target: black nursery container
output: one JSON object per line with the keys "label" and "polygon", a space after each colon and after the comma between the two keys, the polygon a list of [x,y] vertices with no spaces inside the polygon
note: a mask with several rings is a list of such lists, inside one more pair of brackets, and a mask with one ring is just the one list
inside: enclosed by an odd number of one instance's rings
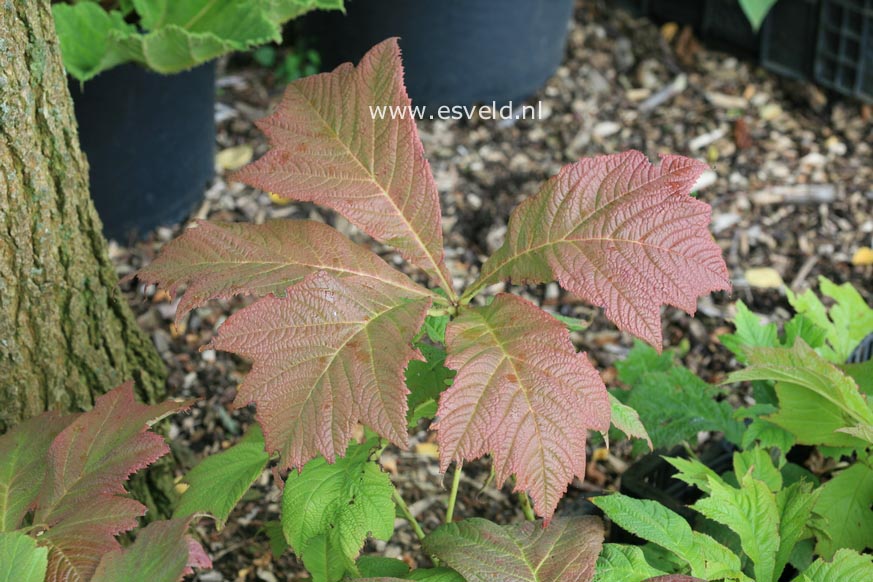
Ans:
{"label": "black nursery container", "polygon": [[165,77],[131,64],[119,66],[99,75],[82,86],[75,79],[70,82],[82,149],[88,158],[92,200],[104,225],[106,237],[124,240],[146,233],[159,225],[176,223],[185,218],[202,197],[207,183],[214,175],[215,126],[214,122],[215,64],[211,62],[186,72]]}
{"label": "black nursery container", "polygon": [[873,0],[822,0],[815,70],[815,80],[823,85],[873,104]]}
{"label": "black nursery container", "polygon": [[702,28],[702,33],[705,38],[716,45],[721,44],[742,53],[757,56],[760,44],[758,35],[753,29],[737,0],[708,0],[705,5]]}
{"label": "black nursery container", "polygon": [[819,14],[819,0],[795,0],[791,2],[778,2],[773,6],[764,23],[761,34],[761,62],[764,67],[780,74],[799,80],[811,79],[813,75],[813,64],[815,59]]}
{"label": "black nursery container", "polygon": [[448,106],[520,100],[536,92],[556,70],[563,58],[569,23],[573,10],[573,0],[350,0],[346,2],[347,14],[333,13],[313,14],[306,26],[307,32],[316,32],[324,64],[330,67],[348,61],[357,62],[370,47],[390,37],[400,37],[407,89],[415,105]]}

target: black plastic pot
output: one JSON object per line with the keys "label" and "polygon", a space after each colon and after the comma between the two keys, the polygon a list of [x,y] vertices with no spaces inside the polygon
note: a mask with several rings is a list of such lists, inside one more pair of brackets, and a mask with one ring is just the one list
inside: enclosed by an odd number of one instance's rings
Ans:
{"label": "black plastic pot", "polygon": [[705,5],[702,28],[704,38],[715,44],[720,44],[746,54],[753,55],[758,54],[760,44],[758,35],[753,29],[737,0],[708,0]]}
{"label": "black plastic pot", "polygon": [[697,0],[649,0],[649,8],[652,16],[659,20],[666,22],[676,22],[680,24],[687,24],[699,30],[702,24],[705,1]]}
{"label": "black plastic pot", "polygon": [[82,148],[89,161],[91,194],[107,237],[125,240],[144,234],[157,226],[181,221],[202,198],[205,187],[214,174],[215,126],[214,122],[215,64],[209,63],[186,72],[168,76],[159,75],[134,65],[121,65],[98,76],[81,87],[77,81],[70,81]]}
{"label": "black plastic pot", "polygon": [[811,79],[813,75],[813,64],[815,57],[819,15],[819,0],[796,0],[792,2],[779,1],[773,6],[764,23],[761,33],[761,62],[764,67],[778,73],[795,79],[804,80]]}
{"label": "black plastic pot", "polygon": [[819,83],[845,94],[873,103],[873,0],[822,0],[815,68],[815,80]]}
{"label": "black plastic pot", "polygon": [[348,61],[357,62],[370,47],[390,37],[399,37],[403,56],[407,89],[415,105],[447,106],[520,100],[536,92],[556,70],[562,61],[574,0],[350,0],[346,4],[347,14],[333,13],[313,14],[306,25],[307,32],[315,32],[324,64],[330,67]]}

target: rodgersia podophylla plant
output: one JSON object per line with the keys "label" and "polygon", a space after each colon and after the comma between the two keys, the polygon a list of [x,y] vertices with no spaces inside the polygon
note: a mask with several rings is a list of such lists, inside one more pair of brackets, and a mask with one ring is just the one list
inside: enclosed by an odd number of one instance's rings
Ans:
{"label": "rodgersia podophylla plant", "polygon": [[[138,275],[173,291],[185,287],[176,318],[213,299],[245,294],[261,298],[228,318],[208,347],[235,353],[252,361],[252,369],[238,390],[236,406],[255,404],[259,426],[239,445],[206,461],[189,475],[181,513],[211,512],[220,522],[275,454],[279,470],[287,470],[281,527],[284,537],[316,579],[333,581],[345,577],[432,580],[491,580],[496,570],[504,580],[590,580],[602,540],[602,525],[593,517],[557,518],[552,514],[574,476],[584,477],[587,431],[607,431],[611,421],[624,431],[644,436],[631,411],[610,400],[601,378],[584,353],[576,352],[564,324],[525,299],[502,293],[489,302],[477,300],[482,290],[499,281],[558,282],[564,289],[603,309],[615,325],[661,349],[660,307],[666,303],[693,314],[699,295],[730,288],[726,266],[708,230],[710,207],[688,195],[706,165],[681,156],[664,155],[657,166],[636,151],[581,160],[565,167],[512,213],[504,245],[485,263],[477,280],[465,289],[455,289],[444,260],[438,192],[412,119],[373,118],[371,106],[408,106],[398,44],[390,39],[373,48],[356,68],[350,64],[291,84],[276,111],[258,124],[273,144],[267,155],[235,174],[235,179],[287,199],[312,202],[336,211],[373,238],[397,249],[403,258],[426,274],[432,286],[422,286],[324,224],[302,220],[275,221],[260,225],[199,221]],[[406,448],[409,425],[423,418],[432,418],[443,472],[455,465],[445,525],[427,534],[420,529],[377,461],[386,443]],[[452,523],[461,463],[489,455],[498,484],[512,476],[529,516],[528,494],[542,523],[500,526],[475,517]],[[368,534],[385,540],[392,535],[396,506],[409,518],[438,569],[408,572],[402,564],[357,557]],[[351,441],[358,422],[373,436],[362,443]]]}

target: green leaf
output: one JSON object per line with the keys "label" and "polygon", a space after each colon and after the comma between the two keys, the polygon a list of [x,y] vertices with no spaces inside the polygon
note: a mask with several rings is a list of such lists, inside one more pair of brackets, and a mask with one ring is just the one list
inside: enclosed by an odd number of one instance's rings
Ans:
{"label": "green leaf", "polygon": [[563,324],[570,332],[581,332],[586,330],[591,323],[577,318],[561,315],[563,314],[549,312],[552,316]]}
{"label": "green leaf", "polygon": [[820,479],[814,474],[806,468],[791,462],[787,462],[780,468],[785,488],[801,481],[805,481],[817,487],[820,485]]}
{"label": "green leaf", "polygon": [[812,320],[801,314],[795,314],[793,318],[786,323],[784,329],[784,339],[781,343],[787,347],[791,347],[797,339],[801,339],[811,347],[817,349],[825,344],[827,334],[826,330],[816,325]]}
{"label": "green leaf", "polygon": [[266,11],[256,2],[249,0],[226,0],[217,2],[200,0],[133,0],[136,9],[140,16],[140,23],[145,30],[154,31],[173,26],[191,33],[207,33],[219,38],[239,51],[251,46],[271,41],[281,42],[280,30],[277,24],[269,19]]}
{"label": "green leaf", "polygon": [[99,4],[88,2],[81,2],[73,5],[58,3],[52,5],[52,10],[65,68],[70,75],[82,82],[89,80],[101,72],[129,59],[128,53],[116,44],[113,32],[125,35],[136,33],[135,27],[126,23],[122,14],[118,11],[106,12]]}
{"label": "green leaf", "polygon": [[869,395],[873,395],[873,359],[860,363],[853,363],[837,364],[840,369],[847,375],[853,378],[858,386],[859,390],[863,393]]}
{"label": "green leaf", "polygon": [[796,547],[801,540],[811,537],[812,533],[809,525],[820,490],[813,490],[813,485],[808,482],[798,482],[777,492],[776,497],[777,506],[779,511],[779,533],[780,543],[776,558],[776,571],[780,573],[789,562]]}
{"label": "green leaf", "polygon": [[709,483],[711,491],[709,496],[698,501],[692,507],[707,517],[725,525],[738,534],[743,551],[753,561],[756,582],[775,582],[782,572],[776,570],[776,556],[780,542],[778,526],[779,516],[775,496],[766,484],[747,474],[742,477],[740,490],[714,480]]}
{"label": "green leaf", "polygon": [[832,299],[836,302],[830,309],[826,309],[819,298],[810,290],[797,296],[789,290],[786,291],[789,301],[797,312],[807,317],[817,326],[826,330],[827,345],[820,347],[817,351],[824,357],[834,363],[844,363],[854,348],[873,328],[873,310],[866,303],[858,291],[848,283],[837,285],[824,277],[819,277],[821,294]]}
{"label": "green leaf", "polygon": [[734,333],[721,335],[719,338],[723,345],[729,349],[742,364],[746,362],[745,348],[752,347],[775,347],[779,345],[777,328],[774,323],[763,324],[757,315],[750,311],[742,300],[738,300],[736,304],[736,315],[733,322],[736,329]]}
{"label": "green leaf", "polygon": [[445,350],[425,344],[417,344],[419,349],[426,361],[410,360],[405,373],[406,384],[410,391],[408,398],[408,409],[409,425],[414,428],[422,418],[432,418],[436,412],[436,403],[443,391],[451,384],[456,372],[445,366],[446,354]]}
{"label": "green leaf", "polygon": [[28,510],[34,502],[44,479],[48,462],[47,455],[50,446],[55,437],[75,419],[77,414],[62,415],[57,412],[47,412],[18,425],[4,435],[0,436],[0,532],[13,530],[19,527]]}
{"label": "green leaf", "polygon": [[601,509],[615,523],[629,532],[645,540],[656,544],[676,554],[687,562],[694,552],[694,538],[691,528],[684,518],[657,502],[649,500],[640,500],[616,493],[592,498],[592,502]]}
{"label": "green leaf", "polygon": [[215,517],[218,529],[222,528],[232,510],[252,484],[261,474],[270,458],[266,452],[263,435],[258,425],[252,425],[243,439],[236,445],[220,453],[207,457],[185,475],[184,479],[190,487],[184,492],[174,513],[175,517],[189,516],[200,513],[206,513]]}
{"label": "green leaf", "polygon": [[[58,3],[52,6],[65,66],[70,74],[81,81],[88,80],[100,72],[123,62],[132,61],[143,64],[158,72],[169,74],[191,68],[228,52],[246,49],[272,41],[281,42],[281,23],[314,9],[342,9],[342,0],[223,0],[219,1],[189,0],[123,0],[120,4],[121,10],[104,11],[97,2]],[[139,24],[145,32],[139,32],[136,26],[124,21],[134,8],[139,16]]]}
{"label": "green leaf", "polygon": [[429,339],[434,342],[440,344],[445,344],[445,332],[450,319],[449,315],[442,315],[440,316],[427,316],[424,323],[424,329]]}
{"label": "green leaf", "polygon": [[831,561],[825,561],[823,557],[815,561],[809,568],[796,578],[792,582],[843,582],[869,580],[873,580],[873,556],[860,554],[848,549],[839,549]]}
{"label": "green leaf", "polygon": [[650,346],[639,340],[634,340],[634,345],[623,360],[616,362],[615,366],[618,373],[618,380],[630,387],[636,386],[646,375],[655,372],[666,372],[675,366],[675,356],[671,350],[666,350],[660,353]]}
{"label": "green leaf", "polygon": [[103,556],[91,582],[147,581],[152,582],[177,582],[194,566],[211,568],[211,562],[200,545],[187,536],[189,520],[184,518],[153,522],[139,532],[136,539],[132,545],[124,549],[119,548]]}
{"label": "green leaf", "polygon": [[655,501],[634,499],[620,494],[597,497],[591,500],[605,512],[610,519],[624,529],[645,540],[658,545],[673,553],[684,561],[690,568],[693,575],[709,579],[728,577],[734,579],[747,580],[740,571],[740,560],[731,551],[708,536],[699,532],[693,532],[684,518]]}
{"label": "green leaf", "polygon": [[646,562],[642,549],[637,546],[614,544],[605,544],[597,561],[595,577],[591,582],[642,582],[648,578],[668,573],[653,567]]}
{"label": "green leaf", "polygon": [[815,539],[806,539],[797,543],[792,550],[789,562],[798,572],[803,572],[812,564],[814,555]]}
{"label": "green leaf", "polygon": [[754,31],[758,32],[766,17],[770,10],[777,0],[739,0],[740,5],[749,21]]}
{"label": "green leaf", "polygon": [[384,577],[403,578],[409,573],[410,569],[408,565],[402,560],[380,556],[372,556],[366,555],[360,557],[357,562],[358,570],[362,577]]}
{"label": "green leaf", "polygon": [[828,537],[821,535],[817,538],[816,553],[828,559],[840,548],[850,548],[860,551],[873,546],[873,513],[870,508],[873,503],[873,471],[868,460],[857,462],[822,485],[818,499],[815,505],[815,512],[826,520],[827,524],[826,530]]}
{"label": "green leaf", "polygon": [[713,481],[723,483],[723,479],[710,468],[703,463],[696,459],[685,459],[677,457],[664,457],[664,459],[678,470],[678,473],[673,477],[696,487],[706,494],[711,492],[710,482]]}
{"label": "green leaf", "polygon": [[343,0],[265,0],[267,13],[271,20],[279,23],[283,23],[293,18],[296,18],[312,10],[318,9],[325,10],[344,10],[343,4]]}
{"label": "green leaf", "polygon": [[[636,410],[651,439],[655,448],[669,448],[683,442],[694,440],[699,431],[723,431],[731,442],[740,441],[743,430],[742,425],[733,419],[734,411],[729,402],[714,400],[722,392],[718,387],[708,384],[686,368],[671,363],[666,370],[640,374],[632,387],[626,404]],[[650,360],[660,367],[662,360]]]}
{"label": "green leaf", "polygon": [[781,474],[774,464],[769,452],[765,449],[760,447],[756,447],[740,452],[735,452],[733,456],[733,464],[734,470],[738,483],[742,481],[744,476],[750,473],[752,478],[765,483],[771,492],[775,493],[782,489],[783,483]]}
{"label": "green leaf", "polygon": [[873,444],[873,425],[867,424],[860,424],[855,426],[838,429],[836,431],[850,435],[865,441],[870,444]]}
{"label": "green leaf", "polygon": [[801,444],[859,448],[867,446],[865,441],[837,430],[862,424],[873,424],[873,414],[851,378],[844,375],[838,368],[826,361],[802,341],[797,341],[792,348],[754,348],[749,350],[749,367],[731,374],[727,382],[751,380],[770,380],[776,382],[775,388],[779,401],[779,411],[767,419],[773,423],[793,433]]}
{"label": "green leaf", "polygon": [[0,533],[0,582],[43,582],[46,577],[48,549],[37,547],[36,540],[20,532]]}
{"label": "green leaf", "polygon": [[146,34],[134,32],[115,32],[110,37],[130,59],[145,65],[152,70],[164,74],[173,74],[197,66],[233,50],[238,50],[234,44],[210,33],[193,33],[175,25],[169,25]]}
{"label": "green leaf", "polygon": [[229,0],[205,3],[201,0],[133,0],[146,33],[119,36],[118,41],[139,61],[156,71],[167,74],[181,71],[198,65],[230,51],[242,50],[272,41],[281,42],[281,30],[277,22],[271,20],[263,5],[249,0]]}
{"label": "green leaf", "polygon": [[284,488],[281,519],[286,539],[297,554],[302,556],[310,572],[315,573],[306,563],[321,564],[324,552],[332,556],[328,562],[330,568],[321,570],[329,579],[337,569],[332,564],[340,561],[353,564],[368,534],[386,541],[394,532],[395,507],[392,499],[393,487],[389,478],[370,457],[373,450],[379,447],[379,439],[372,439],[363,444],[349,446],[346,456],[331,464],[321,457],[307,463],[299,473],[293,472],[288,475]]}
{"label": "green leaf", "polygon": [[328,534],[320,534],[309,539],[298,553],[303,562],[305,567],[312,577],[313,582],[337,582],[343,578],[347,572],[353,570],[354,564],[353,560],[340,552],[334,543],[330,542]]}
{"label": "green leaf", "polygon": [[277,520],[272,520],[264,523],[263,528],[268,538],[271,552],[273,558],[279,558],[289,547],[286,539],[285,538],[281,522]]}
{"label": "green leaf", "polygon": [[498,579],[502,582],[566,582],[590,580],[594,573],[595,562],[600,551],[603,538],[603,526],[599,519],[591,516],[555,518],[547,528],[540,522],[526,522],[519,525],[501,526],[478,517],[444,525],[428,535],[423,542],[424,549],[461,574],[467,582],[490,582]]}
{"label": "green leaf", "polygon": [[403,579],[410,580],[432,582],[465,582],[464,578],[457,572],[449,568],[441,567],[440,568],[422,569],[413,570]]}
{"label": "green leaf", "polygon": [[645,440],[650,450],[653,448],[652,442],[637,412],[632,408],[619,401],[611,392],[609,395],[611,410],[611,422],[614,427],[621,431],[629,437]]}
{"label": "green leaf", "polygon": [[741,571],[741,562],[739,557],[730,549],[708,535],[695,531],[693,535],[695,550],[694,560],[690,562],[692,575],[701,577],[707,580],[719,580],[723,579],[740,582],[755,582]]}
{"label": "green leaf", "polygon": [[757,417],[752,417],[753,421],[748,426],[743,434],[740,445],[743,449],[749,449],[757,445],[763,448],[778,448],[784,456],[794,445],[796,441],[794,434],[767,420]]}

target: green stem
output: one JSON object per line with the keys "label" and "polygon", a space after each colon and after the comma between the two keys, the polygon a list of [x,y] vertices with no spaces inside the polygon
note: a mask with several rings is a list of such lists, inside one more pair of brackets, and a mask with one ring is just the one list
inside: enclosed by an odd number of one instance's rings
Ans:
{"label": "green stem", "polygon": [[396,488],[395,488],[392,495],[394,501],[397,505],[410,524],[419,541],[424,542],[425,535],[420,525],[411,512],[408,506],[401,496]]}
{"label": "green stem", "polygon": [[536,517],[530,503],[530,499],[525,491],[518,491],[518,497],[522,511],[526,520],[531,521],[535,521]]}
{"label": "green stem", "polygon": [[468,305],[475,296],[488,286],[496,282],[490,279],[492,277],[483,278],[478,279],[469,287],[463,292],[458,301],[458,305],[463,306]]}
{"label": "green stem", "polygon": [[452,484],[449,496],[446,515],[446,523],[452,523],[453,519],[459,485],[462,472],[462,462],[457,462],[455,468]]}

